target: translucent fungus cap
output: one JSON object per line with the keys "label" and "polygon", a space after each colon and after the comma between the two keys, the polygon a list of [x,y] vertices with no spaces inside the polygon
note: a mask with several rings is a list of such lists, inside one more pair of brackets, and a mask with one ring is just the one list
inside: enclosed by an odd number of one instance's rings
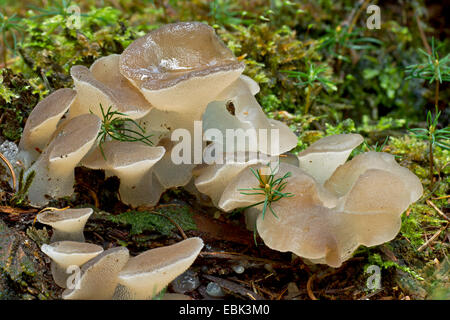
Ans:
{"label": "translucent fungus cap", "polygon": [[252,95],[254,96],[260,92],[260,88],[258,83],[248,76],[244,75],[242,75],[238,78],[246,83]]}
{"label": "translucent fungus cap", "polygon": [[[287,184],[283,192],[289,192],[294,196],[271,203],[276,216],[268,209],[264,217],[261,213],[262,206],[255,207],[251,215],[256,216],[257,231],[268,247],[283,252],[289,251],[317,263],[324,263],[337,268],[354,253],[359,245],[373,246],[392,240],[399,231],[401,224],[400,215],[409,205],[420,197],[422,189],[419,179],[407,169],[399,166],[391,155],[373,152],[359,155],[349,162],[339,167],[333,175],[325,184],[326,189],[311,176],[301,169],[285,163],[281,163],[276,178],[290,172],[292,176],[286,179]],[[245,170],[232,180],[223,193],[218,206],[227,211],[261,202],[265,196],[257,195],[244,195],[238,190],[258,187],[258,182],[249,169]],[[257,170],[262,166],[252,166]],[[254,210],[259,210],[259,214]]]}
{"label": "translucent fungus cap", "polygon": [[[46,211],[37,215],[37,219],[40,223],[52,226],[53,230],[53,234],[51,240],[53,242],[68,240],[72,241],[83,242],[84,240],[83,230],[88,219],[93,212],[92,208],[84,208],[80,209],[69,209],[58,211]],[[65,248],[64,246],[60,248]]]}
{"label": "translucent fungus cap", "polygon": [[[234,178],[245,170],[249,170],[249,167],[256,164],[266,164],[272,161],[278,160],[282,163],[289,163],[298,166],[298,160],[296,155],[288,153],[282,155],[278,158],[272,158],[260,153],[244,152],[237,152],[233,153],[218,153],[219,157],[213,163],[201,165],[194,170],[195,186],[197,190],[206,195],[209,196],[213,204],[217,206],[224,191]],[[205,148],[205,153],[209,152],[210,147],[214,147],[214,144],[211,144]]]}
{"label": "translucent fungus cap", "polygon": [[358,134],[339,134],[322,138],[314,143],[305,150],[298,154],[299,166],[301,168],[314,177],[319,183],[323,183],[331,176],[338,166],[343,165],[354,148],[361,144],[364,140],[362,136]]}
{"label": "translucent fungus cap", "polygon": [[103,252],[103,248],[97,245],[88,243],[69,241],[59,241],[48,244],[43,244],[41,248],[42,252],[43,252],[52,259],[51,269],[53,278],[56,284],[61,287],[66,288],[67,284],[67,279],[70,275],[70,272],[67,272],[69,267],[80,266]]}
{"label": "translucent fungus cap", "polygon": [[82,165],[92,169],[104,169],[109,176],[116,175],[120,180],[120,191],[122,202],[136,206],[141,205],[155,205],[164,189],[154,177],[152,172],[152,168],[163,156],[166,150],[162,147],[152,147],[141,143],[135,142],[107,141],[102,146],[103,154],[99,147],[82,160]]}
{"label": "translucent fungus cap", "polygon": [[377,169],[385,171],[393,175],[397,175],[401,177],[405,183],[411,189],[410,200],[412,202],[416,201],[423,193],[423,188],[418,178],[408,169],[398,165],[393,155],[387,153],[370,151],[356,156],[350,161],[338,167],[331,177],[326,182],[324,185],[327,189],[339,196],[346,194],[352,187],[360,176],[362,174],[369,169]]}
{"label": "translucent fungus cap", "polygon": [[120,58],[120,72],[136,86],[153,106],[161,110],[174,111],[181,113],[188,112],[193,115],[200,115],[208,103],[227,86],[239,77],[245,66],[235,58],[233,54],[216,35],[214,29],[205,24],[197,22],[181,22],[163,26],[134,41],[122,54]]}
{"label": "translucent fungus cap", "polygon": [[[152,141],[157,145],[164,147],[166,151],[162,159],[155,164],[154,172],[162,186],[167,189],[186,185],[192,179],[192,170],[195,166],[194,156],[197,143],[190,143],[191,141],[185,140],[183,135],[180,143],[171,140],[175,130],[179,129],[183,130],[186,136],[194,137],[194,122],[189,115],[182,114],[175,112],[162,111],[154,108],[143,118],[138,120],[139,125],[145,130],[146,134],[152,134]],[[173,152],[185,153],[173,147],[178,144],[180,146],[187,144],[185,149],[191,151],[186,162],[175,164],[172,160]]]}
{"label": "translucent fungus cap", "polygon": [[[207,106],[202,118],[204,132],[211,130],[219,131],[221,136],[217,139],[216,143],[221,143],[225,152],[241,152],[245,151],[256,152],[260,152],[270,155],[278,155],[293,149],[297,144],[297,137],[285,124],[279,121],[267,118],[261,107],[258,103],[253,94],[254,89],[248,80],[244,80],[241,78],[234,82],[223,91],[211,102]],[[229,133],[235,133],[231,137]]]}
{"label": "translucent fungus cap", "polygon": [[76,95],[76,91],[66,88],[57,90],[41,101],[35,106],[27,119],[19,145],[21,149],[36,153],[38,155],[39,150],[42,151],[48,143],[51,137],[56,130],[58,123],[74,101]]}
{"label": "translucent fungus cap", "polygon": [[68,196],[73,193],[74,175],[74,169],[91,148],[96,140],[101,124],[101,119],[92,114],[85,114],[66,121],[58,127],[52,138],[52,140],[37,160],[28,170],[26,174],[27,175],[34,170],[36,175],[30,187],[28,196],[31,203],[35,205],[44,205],[49,202],[49,197],[59,197]]}
{"label": "translucent fungus cap", "polygon": [[134,119],[140,118],[144,116],[150,111],[152,106],[134,86],[124,77],[119,73],[119,55],[115,54],[97,59],[89,70],[84,66],[77,65],[71,68],[71,73],[77,93],[77,97],[73,105],[70,109],[69,117],[73,117],[81,114],[92,112],[102,118],[101,104],[105,114],[110,106],[112,110],[125,114],[123,117]]}
{"label": "translucent fungus cap", "polygon": [[112,299],[115,290],[118,284],[118,275],[129,259],[129,252],[127,248],[123,247],[116,247],[105,251],[81,266],[81,273],[78,285],[74,288],[65,290],[62,295],[62,298],[66,300],[108,300]]}
{"label": "translucent fungus cap", "polygon": [[231,181],[234,178],[245,169],[255,164],[264,162],[264,160],[258,158],[258,154],[250,153],[244,153],[242,161],[238,161],[238,153],[223,153],[222,156],[221,163],[214,163],[206,166],[202,166],[196,169],[194,175],[196,176],[195,181],[195,186],[200,192],[209,196],[214,205],[218,205],[221,196],[225,188]]}
{"label": "translucent fungus cap", "polygon": [[116,292],[118,299],[147,299],[151,298],[158,293],[180,274],[187,270],[197,257],[203,247],[203,241],[199,238],[189,238],[176,244],[149,250],[130,259],[119,275],[119,282],[123,287]]}

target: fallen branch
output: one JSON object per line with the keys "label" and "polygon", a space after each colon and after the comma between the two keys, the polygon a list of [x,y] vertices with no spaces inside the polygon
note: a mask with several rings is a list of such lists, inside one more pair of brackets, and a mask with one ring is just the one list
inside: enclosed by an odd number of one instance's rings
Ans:
{"label": "fallen branch", "polygon": [[8,206],[0,206],[0,212],[3,213],[16,215],[21,214],[23,214],[35,213],[39,210],[35,209],[24,209],[16,208]]}
{"label": "fallen branch", "polygon": [[449,223],[447,223],[447,225],[438,230],[431,238],[426,241],[423,245],[419,247],[418,252],[420,252],[424,250],[427,246],[439,236],[441,232],[445,230],[449,225]]}
{"label": "fallen branch", "polygon": [[257,294],[253,292],[234,282],[220,278],[209,275],[203,275],[204,278],[208,280],[212,281],[219,285],[221,287],[232,292],[248,297],[252,300],[264,300],[264,298]]}
{"label": "fallen branch", "polygon": [[446,220],[449,222],[450,222],[450,218],[445,215],[433,202],[427,199],[426,201],[428,205],[429,205],[435,209],[437,213],[441,216]]}
{"label": "fallen branch", "polygon": [[318,300],[314,294],[312,290],[312,286],[313,282],[316,277],[316,274],[314,274],[308,278],[306,289],[307,287],[307,293],[310,299],[313,300]]}

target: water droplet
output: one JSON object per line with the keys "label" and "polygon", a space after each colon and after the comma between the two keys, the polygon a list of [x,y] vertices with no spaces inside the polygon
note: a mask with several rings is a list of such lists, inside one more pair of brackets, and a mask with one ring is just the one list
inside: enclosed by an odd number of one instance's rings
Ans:
{"label": "water droplet", "polygon": [[232,267],[233,271],[237,273],[238,274],[242,274],[245,270],[245,268],[241,265],[235,265],[233,266]]}
{"label": "water droplet", "polygon": [[190,270],[188,270],[182,274],[175,279],[172,283],[172,289],[177,293],[183,294],[186,293],[191,292],[198,288],[200,285],[200,281],[196,273]]}
{"label": "water droplet", "polygon": [[225,294],[220,286],[214,282],[209,282],[206,288],[206,292],[209,296],[214,297],[224,297],[225,295]]}

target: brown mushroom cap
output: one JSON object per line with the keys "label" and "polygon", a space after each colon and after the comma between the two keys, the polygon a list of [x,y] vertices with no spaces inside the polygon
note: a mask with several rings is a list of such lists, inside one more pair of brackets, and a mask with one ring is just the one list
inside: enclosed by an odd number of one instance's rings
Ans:
{"label": "brown mushroom cap", "polygon": [[340,134],[336,135],[328,136],[317,141],[302,152],[298,154],[300,168],[301,168],[314,177],[319,183],[323,183],[331,176],[338,166],[342,165],[346,161],[353,149],[363,142],[363,137],[358,134]]}
{"label": "brown mushroom cap", "polygon": [[215,34],[214,29],[205,24],[197,22],[181,22],[163,26],[134,41],[122,54],[120,58],[120,72],[138,88],[142,91],[147,100],[155,107],[162,110],[183,113],[188,112],[199,117],[208,103],[227,86],[239,77],[244,68],[243,64],[236,59],[232,53]]}
{"label": "brown mushroom cap", "polygon": [[60,241],[58,242],[54,242],[49,245],[45,244],[42,245],[41,250],[52,259],[51,269],[53,278],[57,285],[63,288],[67,288],[67,280],[71,273],[67,273],[67,268],[73,266],[80,266],[103,252],[103,248],[97,245],[88,243],[69,241]]}
{"label": "brown mushroom cap", "polygon": [[39,154],[36,150],[43,150],[48,143],[52,135],[56,130],[58,123],[75,100],[76,93],[77,92],[71,89],[66,88],[57,90],[41,101],[34,107],[28,118],[23,131],[22,137],[20,141],[19,146],[22,150],[26,150],[34,154],[34,160]]}
{"label": "brown mushroom cap", "polygon": [[126,264],[129,258],[129,252],[127,248],[123,247],[117,247],[105,251],[94,258],[90,260],[81,267],[81,277],[78,284],[79,288],[67,289],[62,293],[62,298],[66,300],[107,300],[112,299],[115,290],[118,284],[118,274]]}
{"label": "brown mushroom cap", "polygon": [[116,291],[116,299],[147,299],[151,298],[158,293],[180,274],[187,270],[197,257],[203,247],[203,241],[199,238],[189,238],[176,244],[149,250],[135,257],[131,258],[119,274],[119,281],[122,286],[121,290]]}
{"label": "brown mushroom cap", "polygon": [[164,189],[160,184],[153,176],[153,167],[163,156],[166,150],[162,147],[153,147],[137,142],[123,142],[114,140],[105,142],[102,146],[103,155],[99,147],[98,147],[82,160],[82,165],[92,169],[104,169],[108,176],[117,176],[120,180],[120,188],[121,200],[125,203],[135,206],[142,205],[155,205]]}
{"label": "brown mushroom cap", "polygon": [[31,203],[35,205],[45,205],[49,201],[48,196],[56,198],[57,197],[69,196],[73,193],[74,175],[74,169],[91,148],[96,140],[101,124],[101,120],[96,116],[92,114],[85,114],[64,122],[57,130],[54,135],[52,142],[46,148],[36,162],[31,166],[26,175],[35,170],[36,175],[30,187],[28,196]]}
{"label": "brown mushroom cap", "polygon": [[71,107],[69,117],[71,118],[81,114],[89,113],[91,111],[98,116],[102,116],[100,105],[101,104],[105,113],[111,105],[113,111],[124,113],[126,117],[133,119],[140,118],[144,116],[151,110],[151,106],[137,89],[124,77],[119,73],[119,55],[114,54],[96,60],[90,69],[83,66],[75,66],[71,68],[71,73],[77,93],[77,97],[73,106]]}
{"label": "brown mushroom cap", "polygon": [[52,226],[53,230],[53,234],[51,240],[53,242],[68,240],[72,241],[83,242],[84,240],[83,230],[86,223],[93,211],[91,208],[83,208],[79,209],[69,209],[58,211],[46,211],[37,215],[37,219],[40,223]]}

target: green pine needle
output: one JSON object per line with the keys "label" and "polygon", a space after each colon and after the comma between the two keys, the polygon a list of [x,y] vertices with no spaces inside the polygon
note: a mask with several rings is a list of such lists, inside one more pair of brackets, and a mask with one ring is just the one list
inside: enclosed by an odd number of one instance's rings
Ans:
{"label": "green pine needle", "polygon": [[[288,182],[285,180],[292,175],[290,171],[281,177],[275,179],[275,175],[274,170],[271,169],[271,175],[263,175],[260,170],[256,170],[250,167],[251,172],[255,176],[259,183],[259,188],[248,188],[238,189],[242,195],[260,195],[264,196],[264,200],[241,209],[244,210],[256,206],[263,204],[262,215],[263,220],[268,209],[278,220],[278,217],[272,207],[273,203],[285,198],[293,197],[294,194],[287,192],[282,192],[286,187]],[[256,244],[256,225],[254,230],[254,239]]]}
{"label": "green pine needle", "polygon": [[[145,135],[145,130],[137,122],[130,118],[118,117],[116,116],[126,116],[126,114],[116,111],[112,111],[112,107],[111,105],[105,113],[102,105],[100,103],[100,107],[102,114],[102,125],[99,133],[97,137],[99,140],[99,148],[105,160],[106,158],[102,145],[106,140],[109,136],[111,139],[125,142],[142,142],[149,146],[153,146],[152,141],[148,139],[154,135]],[[125,127],[127,123],[130,123],[137,127],[137,130],[133,130]],[[89,112],[93,113],[92,111]]]}

